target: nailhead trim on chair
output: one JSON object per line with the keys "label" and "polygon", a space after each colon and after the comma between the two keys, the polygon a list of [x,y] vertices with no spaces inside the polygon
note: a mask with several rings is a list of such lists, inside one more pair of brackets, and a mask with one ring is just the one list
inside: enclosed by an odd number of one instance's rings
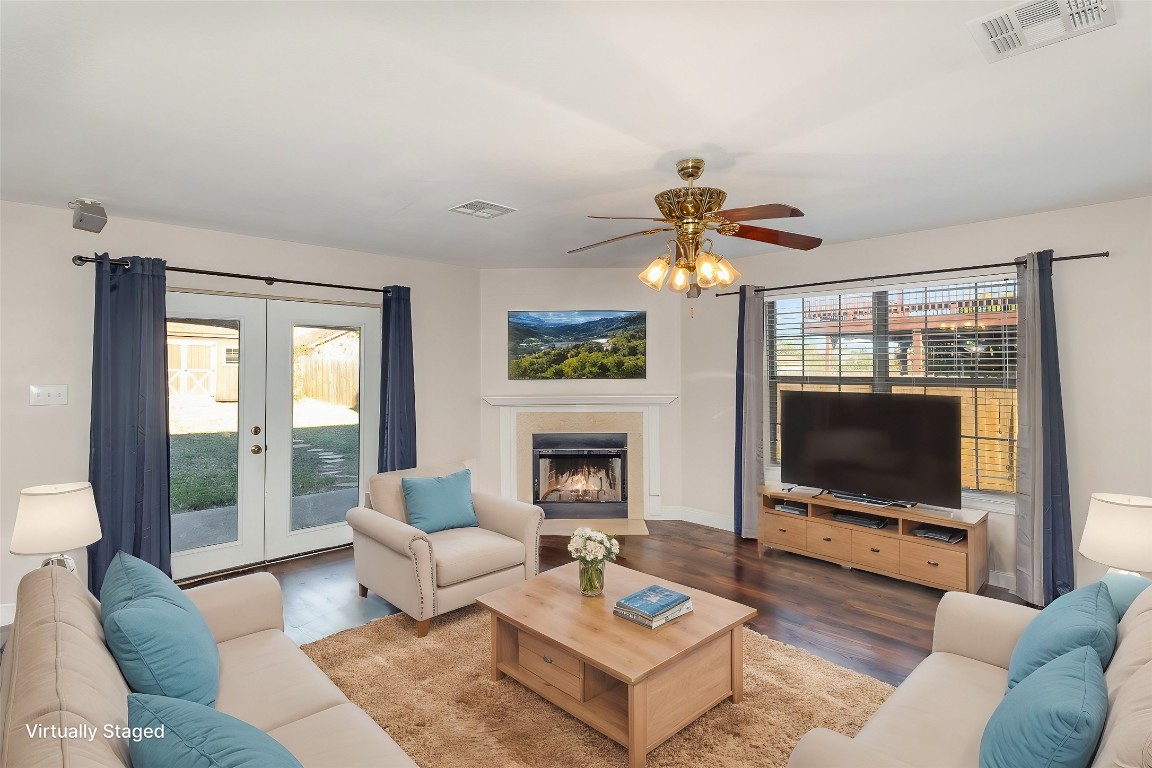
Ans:
{"label": "nailhead trim on chair", "polygon": [[544,517],[543,512],[542,511],[538,519],[535,540],[535,570],[532,576],[538,575],[540,572],[540,560],[539,543],[540,531]]}
{"label": "nailhead trim on chair", "polygon": [[[414,550],[412,545],[418,540],[424,540],[428,545],[430,558],[434,570],[434,561],[431,544],[425,537],[415,536],[410,541],[408,547],[412,557],[420,600],[420,615],[424,617],[424,605],[423,594],[420,577],[420,570]],[[435,588],[433,588],[432,603],[432,614],[429,618],[436,615],[435,592]]]}

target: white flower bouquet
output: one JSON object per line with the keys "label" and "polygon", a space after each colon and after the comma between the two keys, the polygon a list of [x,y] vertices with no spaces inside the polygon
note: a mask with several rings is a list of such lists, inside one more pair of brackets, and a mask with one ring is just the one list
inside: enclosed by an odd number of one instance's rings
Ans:
{"label": "white flower bouquet", "polygon": [[597,596],[602,593],[604,581],[604,564],[606,560],[615,560],[620,550],[619,542],[614,538],[602,532],[582,527],[575,530],[568,545],[568,551],[580,563],[579,572],[581,593],[587,596]]}

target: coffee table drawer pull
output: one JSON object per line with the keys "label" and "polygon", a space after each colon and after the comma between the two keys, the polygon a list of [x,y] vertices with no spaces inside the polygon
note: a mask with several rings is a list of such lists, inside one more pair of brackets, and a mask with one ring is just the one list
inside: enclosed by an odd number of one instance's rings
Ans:
{"label": "coffee table drawer pull", "polygon": [[778,531],[782,533],[786,533],[787,531],[787,529],[783,528],[779,528]]}
{"label": "coffee table drawer pull", "polygon": [[880,553],[881,549],[874,547],[870,547],[870,551],[874,553]]}
{"label": "coffee table drawer pull", "polygon": [[927,564],[934,567],[937,567],[941,564],[937,561],[927,560]]}
{"label": "coffee table drawer pull", "polygon": [[831,542],[833,538],[829,537],[823,537],[823,539],[822,540],[826,542]]}
{"label": "coffee table drawer pull", "polygon": [[545,655],[546,656],[542,656],[542,660],[546,663],[548,664],[552,664],[554,660],[550,657]]}

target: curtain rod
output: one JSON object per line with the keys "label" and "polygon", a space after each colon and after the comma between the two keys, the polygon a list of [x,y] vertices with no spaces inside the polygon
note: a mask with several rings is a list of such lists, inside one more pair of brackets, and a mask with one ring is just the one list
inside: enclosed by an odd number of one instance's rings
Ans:
{"label": "curtain rod", "polygon": [[[391,295],[391,289],[385,288],[375,288],[349,285],[296,280],[265,276],[169,266],[165,266],[166,271],[250,280],[261,280],[270,286],[279,283],[308,286],[333,288],[378,293]],[[73,263],[78,266],[101,261],[100,257],[88,257],[76,255],[71,258]],[[126,267],[130,266],[130,262],[123,260],[110,259],[110,263]]]}
{"label": "curtain rod", "polygon": [[[929,275],[1003,267],[1018,266],[1017,261],[930,270],[835,280],[762,288],[757,288],[754,292],[759,293],[764,292],[805,288],[908,277]],[[1110,255],[1108,251],[1070,256],[1053,257],[1052,262],[1095,258],[1106,258]],[[739,295],[740,291],[730,291],[715,294],[716,297]]]}

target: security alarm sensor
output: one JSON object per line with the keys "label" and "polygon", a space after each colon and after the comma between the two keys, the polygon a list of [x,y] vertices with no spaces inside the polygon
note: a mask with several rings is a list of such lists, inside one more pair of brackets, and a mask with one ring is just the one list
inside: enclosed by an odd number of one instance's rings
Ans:
{"label": "security alarm sensor", "polygon": [[107,222],[107,214],[100,201],[84,198],[79,198],[69,203],[69,207],[73,209],[73,228],[95,233],[99,233]]}

